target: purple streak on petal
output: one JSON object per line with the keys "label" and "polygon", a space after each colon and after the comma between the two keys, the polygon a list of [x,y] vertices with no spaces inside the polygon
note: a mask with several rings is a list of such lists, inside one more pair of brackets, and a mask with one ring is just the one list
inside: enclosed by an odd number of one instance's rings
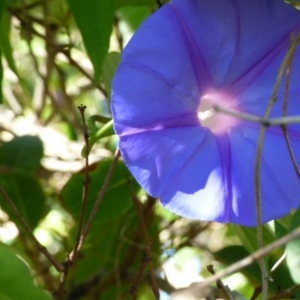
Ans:
{"label": "purple streak on petal", "polygon": [[287,38],[296,27],[299,27],[299,12],[289,5],[280,0],[257,0],[251,2],[251,8],[249,8],[249,2],[245,0],[236,1],[228,0],[219,1],[215,0],[209,1],[187,1],[175,0],[171,3],[177,8],[186,24],[187,30],[193,34],[195,43],[196,43],[213,82],[214,87],[222,89],[229,87],[246,75],[254,68],[258,70],[257,66],[283,39]]}
{"label": "purple streak on petal", "polygon": [[[115,128],[118,134],[122,134],[126,127],[143,129],[144,128],[156,127],[171,119],[179,119],[182,115],[186,120],[186,126],[194,126],[199,124],[197,117],[197,109],[199,105],[199,99],[195,99],[189,94],[185,94],[178,85],[169,85],[163,78],[147,68],[127,63],[122,63],[118,69],[116,78],[114,81],[113,100],[112,107],[115,123]],[[180,126],[182,126],[182,121],[179,121]],[[184,116],[190,116],[189,120]]]}
{"label": "purple streak on petal", "polygon": [[169,181],[172,181],[174,174],[178,172],[190,157],[195,150],[199,148],[208,131],[198,126],[196,127],[173,128],[136,134],[127,136],[122,136],[120,140],[120,148],[124,159],[127,166],[137,180],[150,195],[157,197],[162,193]]}
{"label": "purple streak on petal", "polygon": [[[138,34],[134,35],[125,49],[122,55],[122,60],[148,69],[160,75],[169,85],[176,86],[178,90],[185,94],[191,95],[197,99],[201,90],[209,85],[209,75],[203,64],[202,59],[194,49],[195,47],[189,43],[189,39],[186,35],[181,26],[180,21],[170,5],[166,5],[160,9],[140,27]],[[197,76],[201,76],[199,81]]]}

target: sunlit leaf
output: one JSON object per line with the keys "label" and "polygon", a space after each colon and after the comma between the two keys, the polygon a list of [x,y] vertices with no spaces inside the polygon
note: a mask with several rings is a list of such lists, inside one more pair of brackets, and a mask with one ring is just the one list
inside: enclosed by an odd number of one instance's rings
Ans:
{"label": "sunlit leaf", "polygon": [[[291,275],[293,279],[296,283],[300,283],[300,239],[299,237],[289,242],[286,247],[287,257],[287,262]],[[298,208],[296,212],[292,221],[290,231],[294,230],[300,226],[300,209]]]}
{"label": "sunlit leaf", "polygon": [[110,0],[88,0],[84,1],[72,0],[68,0],[69,5],[82,36],[86,49],[94,68],[94,80],[98,81],[100,77],[102,64],[104,58],[108,50],[113,21],[114,5],[114,1]]}

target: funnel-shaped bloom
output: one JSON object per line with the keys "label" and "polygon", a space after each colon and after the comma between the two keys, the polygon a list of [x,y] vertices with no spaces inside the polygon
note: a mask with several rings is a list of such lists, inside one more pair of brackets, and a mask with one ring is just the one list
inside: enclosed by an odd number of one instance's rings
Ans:
{"label": "funnel-shaped bloom", "polygon": [[[275,82],[278,69],[287,51],[292,31],[297,34],[300,28],[300,12],[280,0],[174,0],[161,8],[144,23],[129,43],[124,52],[113,82],[112,108],[116,131],[120,138],[120,148],[124,161],[136,179],[149,194],[159,198],[164,206],[178,215],[193,219],[235,223],[248,226],[255,226],[255,209],[254,166],[260,125],[212,112],[211,107],[215,104],[241,112],[263,116]],[[261,172],[262,218],[264,222],[287,214],[300,203],[300,184],[291,162],[281,129],[277,127],[269,127],[264,141]],[[300,51],[297,50],[293,61],[289,95],[288,115],[300,114]],[[300,163],[300,125],[290,125],[289,134],[296,158]],[[277,101],[271,113],[272,117],[280,117],[282,113],[284,87],[283,83],[279,90]]]}

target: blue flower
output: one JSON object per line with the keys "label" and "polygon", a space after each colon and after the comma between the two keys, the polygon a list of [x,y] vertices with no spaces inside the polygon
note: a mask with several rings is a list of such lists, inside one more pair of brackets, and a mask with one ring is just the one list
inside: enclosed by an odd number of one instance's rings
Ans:
{"label": "blue flower", "polygon": [[[124,51],[113,82],[112,107],[115,129],[120,138],[119,146],[126,165],[143,188],[152,196],[159,197],[162,204],[171,211],[186,218],[234,223],[249,226],[256,225],[255,208],[254,166],[260,125],[213,112],[211,108],[215,104],[241,112],[263,116],[275,82],[278,69],[286,55],[292,32],[298,33],[300,28],[300,12],[280,0],[174,0],[161,8],[146,21],[135,34]],[[300,184],[292,164],[280,127],[269,127],[266,132],[263,148],[261,172],[262,222],[284,216],[300,204]],[[300,54],[297,49],[293,62],[289,94],[288,115],[300,114]],[[290,125],[289,134],[296,158],[300,163],[300,125]],[[284,86],[282,82],[271,116],[282,117]]]}

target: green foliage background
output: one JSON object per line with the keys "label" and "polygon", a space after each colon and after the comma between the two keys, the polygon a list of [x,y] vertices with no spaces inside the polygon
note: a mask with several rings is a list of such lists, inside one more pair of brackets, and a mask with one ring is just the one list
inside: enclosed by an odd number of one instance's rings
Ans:
{"label": "green foliage background", "polygon": [[[156,0],[0,0],[0,74],[1,86],[0,109],[0,184],[12,200],[36,237],[61,264],[74,247],[78,230],[84,175],[84,158],[80,155],[86,153],[82,123],[77,107],[81,104],[87,106],[85,117],[88,121],[90,140],[94,145],[89,157],[90,163],[89,169],[91,181],[84,221],[86,222],[111,164],[117,145],[117,139],[112,133],[110,107],[111,80],[119,62],[122,49],[143,21],[158,9]],[[205,266],[213,263],[216,270],[220,270],[256,251],[256,230],[252,228],[191,221],[178,217],[163,209],[157,201],[144,193],[131,177],[134,191],[141,204],[146,227],[150,238],[156,279],[162,299],[195,299],[214,299],[218,293],[214,285],[206,291],[196,287],[198,282],[210,276]],[[117,165],[91,230],[80,252],[76,265],[70,268],[63,296],[59,299],[133,299],[130,290],[140,267],[145,245],[137,211],[131,199],[132,195],[126,178],[130,175],[121,159]],[[17,217],[0,194],[0,300],[33,300],[54,299],[59,286],[60,274],[35,246]],[[277,249],[266,257],[270,269],[286,250],[288,258],[271,275],[273,280],[270,284],[270,297],[280,290],[287,289],[300,282],[300,240],[295,239],[286,246]],[[262,281],[258,265],[254,264],[223,280],[236,292],[236,299],[250,299],[255,287]],[[299,211],[283,219],[264,226],[264,244],[271,243],[300,225],[300,215]],[[137,299],[146,300],[155,299],[151,289],[149,268],[145,268],[138,286]],[[296,290],[295,297],[300,297]]]}

